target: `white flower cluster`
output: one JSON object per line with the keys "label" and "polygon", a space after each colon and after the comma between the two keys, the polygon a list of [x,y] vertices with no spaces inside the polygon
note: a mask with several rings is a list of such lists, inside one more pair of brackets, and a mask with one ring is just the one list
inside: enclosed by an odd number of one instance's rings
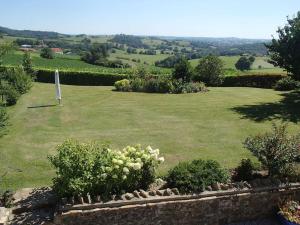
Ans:
{"label": "white flower cluster", "polygon": [[120,151],[115,151],[108,149],[108,151],[111,156],[111,161],[108,162],[109,166],[102,167],[103,172],[100,177],[104,180],[108,178],[126,180],[130,175],[135,174],[140,172],[144,165],[155,168],[161,163],[164,162],[164,157],[159,157],[159,149],[152,149],[149,145],[145,150],[139,145],[135,147],[129,146]]}

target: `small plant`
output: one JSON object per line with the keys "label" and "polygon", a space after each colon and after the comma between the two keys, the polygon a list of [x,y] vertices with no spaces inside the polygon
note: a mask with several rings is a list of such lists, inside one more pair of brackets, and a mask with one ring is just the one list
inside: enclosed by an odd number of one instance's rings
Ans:
{"label": "small plant", "polygon": [[280,211],[279,210],[279,215],[280,215],[285,219],[292,223],[300,224],[300,206],[299,202],[290,200],[282,203],[279,207]]}
{"label": "small plant", "polygon": [[182,192],[188,193],[193,192],[199,192],[204,190],[204,188],[217,182],[223,183],[227,182],[229,177],[227,171],[221,167],[219,163],[215,161],[211,160],[194,160],[191,162],[182,162],[169,171],[166,180],[169,186],[178,188]]}
{"label": "small plant", "polygon": [[234,173],[233,179],[236,181],[248,181],[252,179],[253,177],[253,173],[255,169],[255,167],[251,159],[242,159],[239,165],[235,170],[235,175]]}
{"label": "small plant", "polygon": [[298,81],[293,80],[290,76],[283,78],[276,83],[274,89],[280,91],[287,91],[294,90],[298,88],[300,88],[300,82]]}
{"label": "small plant", "polygon": [[293,170],[293,165],[297,158],[299,154],[300,150],[300,135],[295,136],[291,136],[287,134],[287,125],[282,125],[278,126],[274,123],[272,132],[268,132],[264,134],[252,137],[248,137],[244,142],[244,146],[254,154],[258,159],[268,170],[270,176],[274,176],[278,175],[281,176],[287,174]]}
{"label": "small plant", "polygon": [[125,92],[131,91],[131,88],[130,81],[126,79],[125,79],[115,82],[114,87],[115,85],[115,89],[118,91],[122,91]]}

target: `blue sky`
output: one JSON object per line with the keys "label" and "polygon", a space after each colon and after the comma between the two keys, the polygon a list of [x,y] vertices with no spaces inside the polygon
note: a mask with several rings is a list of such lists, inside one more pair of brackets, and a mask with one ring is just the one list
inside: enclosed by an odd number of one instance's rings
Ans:
{"label": "blue sky", "polygon": [[260,38],[271,38],[271,35],[276,33],[277,27],[285,24],[286,16],[293,16],[300,8],[300,0],[253,0],[249,1],[237,0],[105,0],[1,0],[0,26],[4,26],[17,29],[47,30],[73,34],[83,33],[92,34],[116,34],[120,33],[142,35],[186,36],[225,37]]}

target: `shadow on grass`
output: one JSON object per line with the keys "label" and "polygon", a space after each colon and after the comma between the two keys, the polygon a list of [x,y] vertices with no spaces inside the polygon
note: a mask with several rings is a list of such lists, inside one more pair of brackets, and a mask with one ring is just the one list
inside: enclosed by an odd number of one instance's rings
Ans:
{"label": "shadow on grass", "polygon": [[26,107],[29,109],[42,108],[50,107],[54,107],[58,105],[56,104],[50,104],[46,105],[42,105],[32,106]]}
{"label": "shadow on grass", "polygon": [[232,108],[233,111],[237,112],[242,115],[242,118],[250,119],[258,122],[267,120],[280,119],[287,122],[291,122],[296,123],[300,121],[300,90],[286,93],[282,93],[283,99],[278,102],[264,103],[256,105],[248,105],[240,106]]}

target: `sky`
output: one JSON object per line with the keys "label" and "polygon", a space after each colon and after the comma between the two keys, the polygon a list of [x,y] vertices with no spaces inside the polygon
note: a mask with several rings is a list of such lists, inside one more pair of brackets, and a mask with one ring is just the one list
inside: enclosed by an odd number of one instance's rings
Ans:
{"label": "sky", "polygon": [[275,34],[278,27],[285,24],[287,16],[293,17],[300,9],[300,0],[253,0],[249,1],[239,0],[0,0],[1,13],[0,14],[0,26],[3,26],[15,29],[22,29],[54,31],[67,34],[126,34],[143,35],[164,36],[197,37],[228,37],[251,38],[263,38],[269,39]]}

